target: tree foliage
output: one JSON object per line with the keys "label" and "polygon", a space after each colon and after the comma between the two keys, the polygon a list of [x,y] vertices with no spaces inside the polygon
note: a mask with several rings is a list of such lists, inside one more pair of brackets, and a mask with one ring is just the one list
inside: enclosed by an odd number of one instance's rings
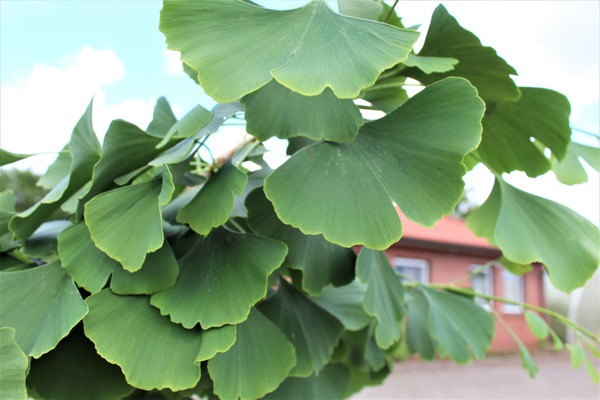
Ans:
{"label": "tree foliage", "polygon": [[[510,186],[501,174],[519,169],[534,177],[553,169],[564,183],[580,182],[583,159],[597,169],[598,149],[571,142],[569,101],[550,89],[517,87],[511,77],[517,71],[463,27],[440,5],[435,11],[421,52],[411,50],[420,33],[403,27],[393,8],[382,1],[339,0],[341,15],[319,0],[294,10],[275,11],[241,0],[165,0],[159,23],[169,49],[179,51],[187,73],[220,103],[210,112],[199,105],[178,121],[165,98],[157,102],[152,122],[145,129],[122,120],[112,121],[101,146],[93,130],[91,103],[74,129],[68,144],[38,183],[51,191],[25,211],[15,209],[11,192],[1,192],[0,351],[2,355],[1,382],[12,398],[40,397],[53,398],[189,397],[193,394],[230,398],[341,398],[383,380],[392,369],[392,354],[401,350],[428,360],[444,356],[460,364],[485,357],[495,329],[492,316],[472,300],[481,294],[399,281],[383,252],[403,235],[395,205],[414,222],[430,227],[453,211],[463,194],[466,165],[483,164],[496,175],[496,186],[486,203],[467,218],[470,229],[501,249],[504,264],[516,265],[542,261],[554,286],[566,292],[582,286],[599,267],[599,229],[569,209]],[[227,119],[245,117],[249,137],[230,154],[207,162],[198,154],[205,142]],[[288,139],[290,158],[274,171],[264,162],[262,142],[272,137]],[[583,345],[597,354],[598,338],[578,326],[579,342],[570,348],[576,362],[589,365]],[[536,336],[563,344],[535,313],[526,318]],[[411,98],[403,88],[408,78],[417,80],[424,88]],[[387,115],[368,121],[360,111],[365,103]],[[533,360],[519,341],[526,370],[535,374]],[[2,165],[28,156],[1,151]],[[63,221],[48,221],[58,208],[69,213]]]}

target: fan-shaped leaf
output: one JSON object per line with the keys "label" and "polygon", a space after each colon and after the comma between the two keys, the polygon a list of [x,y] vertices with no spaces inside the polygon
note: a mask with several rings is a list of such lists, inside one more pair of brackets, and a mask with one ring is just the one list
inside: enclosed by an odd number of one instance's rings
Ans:
{"label": "fan-shaped leaf", "polygon": [[51,264],[16,272],[0,272],[0,291],[2,298],[0,305],[0,320],[3,327],[13,327],[16,332],[16,341],[26,355],[37,358],[54,348],[87,313],[88,309],[73,282],[62,268],[58,262]]}
{"label": "fan-shaped leaf", "polygon": [[200,367],[194,363],[200,344],[199,331],[187,330],[176,324],[171,323],[168,318],[160,315],[159,311],[150,306],[147,296],[121,296],[113,294],[110,290],[106,289],[87,298],[86,302],[90,308],[90,312],[84,319],[85,335],[92,340],[98,353],[109,362],[120,366],[128,383],[135,387],[147,390],[168,388],[172,390],[180,390],[194,387],[200,378]]}
{"label": "fan-shaped leaf", "polygon": [[285,264],[291,268],[302,271],[302,288],[312,295],[316,295],[329,285],[340,286],[351,282],[354,277],[354,266],[356,257],[353,251],[333,244],[327,241],[320,235],[305,235],[300,231],[288,225],[283,224],[277,217],[270,202],[266,198],[262,189],[257,189],[247,196],[246,205],[248,212],[248,224],[255,233],[284,242],[288,247],[288,252]]}
{"label": "fan-shaped leaf", "polygon": [[3,149],[0,149],[0,166],[2,166],[10,164],[30,157],[36,155],[34,154],[19,154],[13,153]]}
{"label": "fan-shaped leaf", "polygon": [[[167,38],[167,45],[170,49],[180,51],[182,61],[198,72],[198,80],[208,95],[221,102],[233,101],[265,85],[274,78],[281,84],[294,91],[309,96],[319,95],[328,86],[338,98],[352,98],[358,96],[360,90],[371,85],[382,71],[404,60],[418,36],[418,32],[401,29],[371,21],[336,14],[328,8],[324,1],[312,1],[302,8],[284,11],[269,10],[243,2],[231,0],[178,1],[166,0],[161,15],[160,28]],[[239,60],[244,60],[245,68],[239,68]]]}
{"label": "fan-shaped leaf", "polygon": [[334,350],[343,332],[343,326],[331,315],[300,293],[284,280],[281,280],[277,293],[259,306],[260,311],[284,332],[296,350],[297,364],[290,372],[290,376],[306,377],[319,372],[330,360]]}
{"label": "fan-shaped leaf", "polygon": [[[598,250],[600,235],[598,228],[573,211],[552,201],[529,194],[513,187],[501,179],[497,179],[495,186],[487,201],[467,219],[468,226],[477,236],[483,236],[497,244],[507,258],[521,264],[541,262],[546,266],[550,280],[558,289],[568,292],[582,286],[596,271],[600,262],[600,254]],[[486,220],[485,228],[478,224],[477,220]]]}
{"label": "fan-shaped leaf", "polygon": [[246,321],[237,327],[237,338],[235,343],[227,352],[216,354],[208,363],[208,368],[210,375],[213,380],[215,393],[222,398],[231,399],[252,399],[259,398],[272,391],[285,379],[296,362],[294,347],[279,329],[256,309],[252,309]]}
{"label": "fan-shaped leaf", "polygon": [[327,366],[319,373],[306,378],[288,378],[280,385],[276,391],[268,394],[263,399],[281,400],[286,399],[292,400],[303,399],[341,399],[346,397],[345,393],[348,388],[350,376],[348,368],[338,364],[333,364]]}
{"label": "fan-shaped leaf", "polygon": [[587,182],[588,178],[587,174],[580,159],[581,157],[588,165],[600,172],[600,148],[582,145],[571,141],[564,159],[560,160],[553,155],[551,159],[552,169],[558,180],[562,183],[569,185],[573,185]]}
{"label": "fan-shaped leaf", "polygon": [[157,101],[153,113],[153,118],[145,131],[150,135],[162,139],[177,121],[177,120],[168,102],[164,97],[160,97]]}
{"label": "fan-shaped leaf", "polygon": [[367,288],[363,302],[363,306],[367,314],[373,316],[378,322],[375,328],[375,337],[379,347],[386,349],[400,340],[402,334],[401,321],[404,315],[405,307],[403,298],[404,294],[403,286],[390,265],[385,253],[363,248],[358,257],[356,267],[356,275]]}
{"label": "fan-shaped leaf", "polygon": [[228,220],[234,206],[234,196],[241,194],[247,182],[247,176],[237,168],[230,163],[227,163],[207,182],[193,199],[178,212],[177,217],[177,221],[181,223],[188,223],[193,230],[202,235],[206,235],[211,229],[223,224]]}
{"label": "fan-shaped leaf", "polygon": [[417,68],[426,74],[437,73],[444,73],[453,70],[459,61],[457,59],[448,57],[426,56],[411,54],[409,54],[407,59],[402,63],[408,67],[415,67]]}
{"label": "fan-shaped leaf", "polygon": [[247,126],[247,131],[260,140],[264,141],[273,136],[284,138],[303,136],[316,140],[325,140],[339,142],[351,141],[356,135],[363,122],[362,116],[356,105],[349,99],[338,99],[328,87],[321,94],[314,96],[304,96],[298,93],[294,92],[273,80],[258,90],[243,97],[241,103],[245,106]]}
{"label": "fan-shaped leaf", "polygon": [[24,400],[28,398],[26,386],[26,378],[28,366],[28,359],[15,341],[15,329],[8,327],[0,329],[0,358],[3,362],[0,362],[0,385],[2,397],[7,399]]}
{"label": "fan-shaped leaf", "polygon": [[400,238],[402,231],[400,220],[392,202],[396,202],[407,217],[430,227],[444,215],[450,213],[461,196],[464,185],[462,178],[466,170],[461,161],[464,156],[479,144],[484,103],[477,97],[476,91],[465,79],[449,78],[428,87],[386,117],[364,125],[354,142],[345,144],[321,143],[306,147],[296,153],[265,180],[265,192],[280,219],[307,234],[322,234],[329,241],[347,247],[358,244],[377,249],[385,249]]}
{"label": "fan-shaped leaf", "polygon": [[429,306],[426,298],[420,290],[409,289],[406,293],[407,316],[406,335],[408,347],[411,353],[418,354],[420,358],[429,361],[434,360],[436,353],[436,346],[430,332],[429,323]]}
{"label": "fan-shaped leaf", "polygon": [[344,326],[347,330],[356,331],[365,328],[373,318],[366,314],[362,305],[364,300],[367,288],[357,278],[354,281],[347,285],[339,287],[326,287],[319,296],[311,299],[317,304],[336,317]]}
{"label": "fan-shaped leaf", "polygon": [[236,340],[237,334],[237,325],[226,325],[222,327],[206,330],[201,332],[200,346],[200,350],[196,358],[197,363],[211,359],[218,353],[222,353],[227,351],[232,347]]}
{"label": "fan-shaped leaf", "polygon": [[97,354],[92,342],[83,334],[83,330],[79,325],[50,352],[38,360],[32,360],[31,370],[28,377],[29,381],[39,395],[49,399],[84,399],[95,400],[123,398],[135,389],[128,385],[120,369],[115,365],[109,363]]}
{"label": "fan-shaped leaf", "polygon": [[151,304],[158,307],[164,315],[169,315],[172,321],[180,323],[187,328],[193,327],[199,322],[203,329],[242,322],[247,318],[252,306],[267,294],[268,276],[281,265],[286,254],[286,246],[279,242],[253,235],[232,233],[223,228],[218,228],[202,241],[198,242],[180,261],[180,274],[174,287],[152,295]]}
{"label": "fan-shaped leaf", "polygon": [[451,16],[443,5],[439,5],[433,13],[431,21],[423,47],[418,56],[425,56],[446,57],[458,60],[458,64],[450,71],[442,73],[433,73],[429,74],[416,68],[407,69],[403,73],[424,83],[429,84],[449,76],[457,76],[466,78],[476,87],[480,95],[488,104],[506,101],[516,101],[520,95],[519,89],[510,77],[518,73],[500,57],[493,48],[483,46],[477,36],[461,27],[455,18]]}

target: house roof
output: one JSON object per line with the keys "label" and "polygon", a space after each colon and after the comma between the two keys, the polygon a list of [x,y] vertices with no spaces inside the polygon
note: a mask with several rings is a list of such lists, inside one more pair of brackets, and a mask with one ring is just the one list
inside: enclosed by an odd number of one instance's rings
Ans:
{"label": "house roof", "polygon": [[444,217],[431,228],[424,227],[410,220],[397,208],[403,227],[403,236],[399,243],[410,241],[427,242],[431,243],[461,247],[486,249],[495,250],[496,248],[488,243],[487,240],[476,236],[468,229],[464,220],[451,216]]}

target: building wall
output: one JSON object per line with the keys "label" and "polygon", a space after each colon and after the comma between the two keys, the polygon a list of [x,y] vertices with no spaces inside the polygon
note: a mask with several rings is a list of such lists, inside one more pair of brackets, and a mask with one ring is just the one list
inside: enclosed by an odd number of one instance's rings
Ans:
{"label": "building wall", "polygon": [[[429,279],[431,283],[449,283],[455,281],[458,286],[471,287],[471,280],[465,277],[470,273],[474,265],[482,265],[497,258],[497,256],[471,254],[464,252],[445,250],[428,250],[406,247],[397,244],[386,251],[390,262],[396,257],[423,259],[429,262]],[[529,332],[523,313],[506,313],[503,304],[496,302],[493,306],[508,325],[519,337],[530,350],[538,346],[537,339]],[[535,305],[543,306],[543,269],[538,264],[533,270],[523,276],[524,300],[528,303]],[[490,350],[492,352],[513,352],[518,351],[518,346],[502,326],[496,322],[495,335]],[[493,294],[500,297],[504,296],[503,267],[499,266],[492,267],[493,275]]]}

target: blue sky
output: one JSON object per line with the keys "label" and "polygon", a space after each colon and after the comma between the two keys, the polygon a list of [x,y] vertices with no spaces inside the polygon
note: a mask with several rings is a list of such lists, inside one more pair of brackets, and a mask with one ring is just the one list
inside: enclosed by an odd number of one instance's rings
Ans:
{"label": "blue sky", "polygon": [[[72,128],[91,98],[95,95],[94,118],[97,133],[102,136],[111,119],[124,118],[144,127],[150,119],[153,104],[158,96],[166,96],[180,117],[198,103],[210,109],[215,103],[182,72],[176,54],[166,50],[163,36],[158,29],[161,1],[133,0],[129,1],[63,0],[0,0],[0,124],[0,146],[15,152],[57,151],[67,142]],[[571,122],[573,127],[598,133],[600,129],[600,54],[599,1],[483,1],[447,1],[443,3],[464,27],[476,33],[484,44],[494,47],[520,74],[515,79],[519,85],[551,88],[568,95],[573,107]],[[566,188],[558,185],[551,175],[543,176],[536,185],[520,174],[511,174],[508,179],[517,186],[568,205],[598,224],[598,177],[594,171],[589,184]],[[421,31],[425,32],[431,13],[439,2],[401,0],[397,8],[407,26],[423,23]],[[483,173],[468,184],[484,187],[475,194],[479,202],[485,199],[491,180]],[[302,5],[305,1],[262,0],[263,4],[280,8]],[[40,156],[25,164],[39,171],[53,156]],[[595,143],[584,135],[576,135],[578,141]],[[228,135],[229,143],[239,139],[240,135]]]}

